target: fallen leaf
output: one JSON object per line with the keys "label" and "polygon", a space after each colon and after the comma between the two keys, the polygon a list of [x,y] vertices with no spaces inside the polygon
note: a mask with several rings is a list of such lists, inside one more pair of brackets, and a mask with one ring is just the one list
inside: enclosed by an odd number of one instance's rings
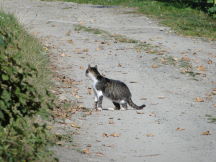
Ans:
{"label": "fallen leaf", "polygon": [[137,114],[144,114],[144,112],[136,111]]}
{"label": "fallen leaf", "polygon": [[105,155],[101,152],[96,152],[95,154],[98,156],[103,156]]}
{"label": "fallen leaf", "polygon": [[202,71],[206,71],[206,68],[203,66],[199,66],[198,65],[197,70]]}
{"label": "fallen leaf", "polygon": [[89,148],[85,148],[87,149],[83,149],[82,152],[84,154],[89,154],[90,152]]}
{"label": "fallen leaf", "polygon": [[108,136],[116,137],[119,137],[120,135],[121,134],[113,133]]}
{"label": "fallen leaf", "polygon": [[101,50],[98,46],[98,48],[96,48],[96,51],[100,51]]}
{"label": "fallen leaf", "polygon": [[180,127],[176,128],[176,131],[182,131],[186,129],[184,128],[178,128]]}
{"label": "fallen leaf", "polygon": [[150,133],[145,135],[148,137],[154,137],[155,135]]}
{"label": "fallen leaf", "polygon": [[186,61],[190,61],[190,58],[188,57],[182,57],[181,60]]}
{"label": "fallen leaf", "polygon": [[79,48],[77,48],[73,51],[78,54],[82,54],[84,52]]}
{"label": "fallen leaf", "polygon": [[154,68],[158,68],[159,66],[155,64],[154,64],[150,67]]}
{"label": "fallen leaf", "polygon": [[110,145],[102,144],[102,146],[109,147],[114,147],[116,145],[111,144],[113,145]]}
{"label": "fallen leaf", "polygon": [[209,59],[208,62],[208,64],[212,64],[213,62],[213,61]]}
{"label": "fallen leaf", "polygon": [[86,48],[87,49],[83,49],[83,52],[88,52],[90,50]]}
{"label": "fallen leaf", "polygon": [[79,130],[80,126],[79,126],[75,123],[71,123],[71,125],[70,123],[71,127],[78,128]]}
{"label": "fallen leaf", "polygon": [[85,68],[82,66],[78,67],[82,70]]}
{"label": "fallen leaf", "polygon": [[118,64],[118,67],[122,67],[122,65],[120,64]]}
{"label": "fallen leaf", "polygon": [[104,137],[108,137],[110,136],[106,133],[103,133],[102,136]]}
{"label": "fallen leaf", "polygon": [[131,81],[128,83],[138,83],[135,81]]}
{"label": "fallen leaf", "polygon": [[147,100],[147,98],[143,98],[145,97],[141,98],[139,99],[141,100]]}
{"label": "fallen leaf", "polygon": [[91,144],[87,144],[87,147],[92,147],[92,145]]}
{"label": "fallen leaf", "polygon": [[68,43],[73,44],[74,43],[73,40],[67,40]]}
{"label": "fallen leaf", "polygon": [[214,107],[216,107],[216,104],[213,104]]}
{"label": "fallen leaf", "polygon": [[202,132],[201,135],[211,135],[210,132],[211,131],[204,131],[206,132]]}
{"label": "fallen leaf", "polygon": [[216,89],[215,87],[211,93],[214,95],[216,95]]}
{"label": "fallen leaf", "polygon": [[65,53],[61,53],[63,54],[61,54],[59,55],[63,57],[67,55]]}
{"label": "fallen leaf", "polygon": [[164,96],[158,96],[158,99],[163,99],[167,97]]}
{"label": "fallen leaf", "polygon": [[114,122],[115,121],[111,120],[107,123],[110,124],[114,124]]}
{"label": "fallen leaf", "polygon": [[204,102],[204,99],[200,97],[196,97],[195,100],[195,102]]}
{"label": "fallen leaf", "polygon": [[65,143],[65,141],[57,141],[56,144],[59,145],[64,145]]}

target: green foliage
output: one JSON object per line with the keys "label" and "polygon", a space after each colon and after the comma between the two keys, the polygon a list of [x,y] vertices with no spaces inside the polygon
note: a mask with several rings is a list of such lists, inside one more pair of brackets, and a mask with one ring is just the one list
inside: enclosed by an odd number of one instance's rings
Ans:
{"label": "green foliage", "polygon": [[47,114],[48,108],[51,108],[53,100],[48,91],[50,85],[50,73],[47,67],[48,61],[46,54],[43,51],[39,41],[28,34],[19,24],[13,16],[0,12],[0,161],[9,161],[13,162],[18,161],[52,161],[51,153],[47,149],[48,144],[49,146],[50,140],[49,135],[45,125],[41,125],[32,122],[35,113],[40,114]]}
{"label": "green foliage", "polygon": [[0,126],[0,161],[8,161],[12,162],[23,161],[54,161],[54,159],[50,158],[52,153],[47,149],[47,144],[52,142],[51,138],[52,139],[46,129],[46,125],[39,125],[38,123],[34,123],[29,120],[30,119],[24,118],[20,118],[15,121],[11,122],[8,126],[4,128]]}
{"label": "green foliage", "polygon": [[209,16],[210,15],[212,15],[216,20],[216,5],[208,9]]}
{"label": "green foliage", "polygon": [[[19,41],[21,37],[24,39],[30,36],[26,35],[28,34],[24,34],[24,30],[18,25],[12,16],[6,16],[2,13],[0,21],[1,26],[0,35],[1,35],[0,40],[0,87],[1,85],[0,92],[0,125],[5,126],[10,123],[10,119],[16,119],[20,116],[27,116],[25,115],[31,116],[44,106],[49,107],[49,103],[44,101],[44,99],[37,88],[33,84],[33,78],[37,78],[38,72],[34,66],[27,62],[21,62],[22,58],[23,51],[25,48],[22,41]],[[14,26],[11,27],[8,22],[14,22]]]}

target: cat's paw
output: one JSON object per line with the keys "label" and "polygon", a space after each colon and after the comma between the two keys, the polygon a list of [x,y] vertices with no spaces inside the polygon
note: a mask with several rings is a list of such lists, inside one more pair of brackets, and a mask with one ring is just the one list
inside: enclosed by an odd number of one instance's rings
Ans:
{"label": "cat's paw", "polygon": [[96,111],[102,111],[102,109],[103,108],[100,107],[96,108]]}
{"label": "cat's paw", "polygon": [[109,107],[111,108],[107,108],[107,110],[114,111],[116,109]]}
{"label": "cat's paw", "polygon": [[121,111],[125,111],[126,109],[122,107],[123,108],[120,108]]}

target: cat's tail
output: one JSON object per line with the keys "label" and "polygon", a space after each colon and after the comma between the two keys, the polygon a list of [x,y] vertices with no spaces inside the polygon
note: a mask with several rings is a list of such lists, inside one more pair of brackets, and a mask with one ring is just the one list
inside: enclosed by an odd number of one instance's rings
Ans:
{"label": "cat's tail", "polygon": [[147,105],[144,104],[140,106],[138,106],[134,103],[133,102],[131,98],[129,98],[128,103],[130,106],[138,110],[144,109],[143,108]]}

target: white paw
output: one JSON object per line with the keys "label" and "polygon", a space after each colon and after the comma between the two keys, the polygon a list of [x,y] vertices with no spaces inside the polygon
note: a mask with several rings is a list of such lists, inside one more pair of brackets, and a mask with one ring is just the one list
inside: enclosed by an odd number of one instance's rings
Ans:
{"label": "white paw", "polygon": [[95,109],[98,111],[102,111],[102,108],[100,107]]}
{"label": "white paw", "polygon": [[111,108],[106,109],[108,110],[113,111],[116,109],[110,107]]}
{"label": "white paw", "polygon": [[121,111],[125,111],[127,109],[123,108],[120,108]]}

